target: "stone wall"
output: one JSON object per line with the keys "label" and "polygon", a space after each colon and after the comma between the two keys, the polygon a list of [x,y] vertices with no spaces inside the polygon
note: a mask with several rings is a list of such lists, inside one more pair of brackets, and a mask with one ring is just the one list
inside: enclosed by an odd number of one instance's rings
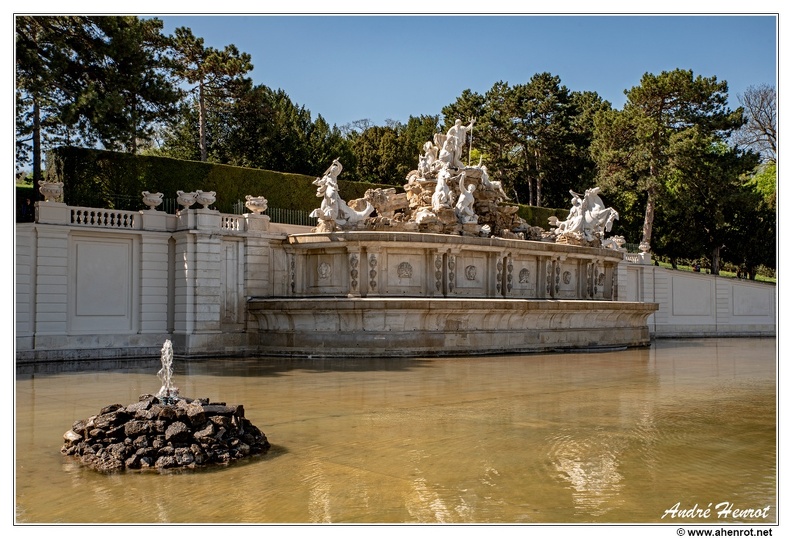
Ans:
{"label": "stone wall", "polygon": [[625,301],[653,302],[659,305],[659,310],[648,318],[649,332],[654,337],[775,336],[777,319],[777,292],[776,285],[705,274],[674,270],[648,265],[625,265],[624,296]]}
{"label": "stone wall", "polygon": [[289,295],[296,297],[444,297],[587,300],[619,300],[617,267],[623,262],[623,254],[619,251],[533,241],[402,232],[339,232],[290,236],[286,250],[291,269]]}
{"label": "stone wall", "polygon": [[259,324],[259,349],[268,355],[323,358],[328,357],[416,357],[459,356],[575,350],[595,350],[646,346],[651,342],[645,319],[658,306],[648,303],[588,300],[521,300],[486,298],[370,298],[251,299],[249,307]]}
{"label": "stone wall", "polygon": [[37,221],[16,226],[16,313],[15,338],[17,362],[158,356],[164,339],[172,339],[178,354],[191,356],[249,354],[247,295],[273,295],[272,261],[287,235],[283,232],[269,232],[268,218],[253,214],[229,215],[206,209],[183,210],[178,216],[151,210],[136,212],[70,207],[62,203],[49,201],[36,203]]}
{"label": "stone wall", "polygon": [[[413,319],[429,336],[446,331],[460,351],[469,350],[478,342],[491,351],[499,350],[497,318],[507,314],[506,307],[483,312],[479,300],[611,303],[622,302],[659,304],[658,312],[648,309],[648,336],[775,335],[776,286],[681,272],[625,262],[620,251],[497,238],[384,232],[300,233],[301,229],[270,225],[267,217],[252,214],[230,215],[207,209],[182,210],[178,216],[152,210],[133,212],[72,207],[54,201],[37,202],[36,222],[16,224],[15,267],[15,350],[17,362],[85,360],[133,357],[158,357],[163,341],[171,338],[176,355],[186,357],[269,354],[283,320],[268,322],[261,301],[254,309],[252,298],[298,302],[322,300],[322,309],[331,308],[334,300],[393,298],[403,301],[466,300],[477,314],[455,330],[459,317]],[[544,322],[539,315],[517,327],[509,314],[508,339],[519,341]],[[546,338],[558,339],[564,324],[572,323],[571,311],[555,317],[559,325]],[[371,329],[361,321],[370,314],[359,310],[352,309],[362,332]],[[387,306],[389,320],[407,320],[405,312],[397,313]],[[626,342],[644,342],[641,331],[628,338]],[[588,326],[604,333],[601,320]],[[568,340],[583,343],[583,335]]]}

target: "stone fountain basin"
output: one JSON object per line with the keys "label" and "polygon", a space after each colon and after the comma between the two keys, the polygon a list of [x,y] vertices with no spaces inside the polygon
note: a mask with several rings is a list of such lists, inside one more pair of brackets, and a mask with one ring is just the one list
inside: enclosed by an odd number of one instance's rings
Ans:
{"label": "stone fountain basin", "polygon": [[290,299],[250,298],[247,308],[259,323],[257,350],[270,355],[305,357],[429,357],[483,355],[624,347],[642,347],[651,344],[646,318],[657,310],[657,304],[612,301],[488,299],[406,298],[320,298]]}

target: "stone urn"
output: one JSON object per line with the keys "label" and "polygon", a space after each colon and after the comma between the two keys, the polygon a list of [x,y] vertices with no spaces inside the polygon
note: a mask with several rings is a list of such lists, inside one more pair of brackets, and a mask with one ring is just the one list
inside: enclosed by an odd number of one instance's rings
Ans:
{"label": "stone urn", "polygon": [[153,210],[162,203],[163,199],[163,193],[151,193],[145,190],[142,194],[144,204],[148,206],[149,210]]}
{"label": "stone urn", "polygon": [[178,190],[177,193],[177,201],[180,206],[185,210],[189,209],[196,201],[197,192],[188,192],[190,193]]}
{"label": "stone urn", "polygon": [[39,190],[47,203],[51,201],[56,202],[63,196],[63,182],[51,182],[43,180],[39,180]]}
{"label": "stone urn", "polygon": [[205,210],[212,204],[216,201],[216,192],[212,191],[205,192],[198,189],[195,193],[195,200],[197,203],[202,205]]}
{"label": "stone urn", "polygon": [[259,215],[266,211],[268,207],[268,200],[262,196],[254,197],[250,195],[246,195],[246,200],[245,205],[253,214]]}

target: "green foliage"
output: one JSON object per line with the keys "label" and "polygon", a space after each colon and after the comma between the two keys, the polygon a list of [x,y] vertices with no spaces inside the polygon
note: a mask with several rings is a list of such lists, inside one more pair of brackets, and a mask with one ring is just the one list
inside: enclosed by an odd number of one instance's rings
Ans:
{"label": "green foliage", "polygon": [[538,226],[548,230],[549,228],[548,220],[550,216],[554,216],[561,220],[565,220],[569,213],[569,209],[559,209],[522,205],[518,205],[518,210],[517,215],[526,221],[530,226]]}
{"label": "green foliage", "polygon": [[[283,90],[273,90],[264,85],[259,85],[238,94],[237,99],[223,107],[208,109],[205,116],[207,136],[206,140],[207,162],[271,170],[282,170],[302,174],[316,174],[325,169],[336,157],[343,163],[346,177],[353,179],[356,160],[349,143],[336,126],[330,127],[320,115],[312,122],[310,112],[294,104]],[[194,101],[184,108],[180,121],[162,130],[163,146],[151,154],[194,160],[201,160],[198,124],[200,116],[198,102]]]}
{"label": "green foliage", "polygon": [[760,260],[750,260],[758,257],[758,251],[748,253],[766,241],[763,237],[744,238],[743,231],[757,232],[756,224],[762,219],[757,212],[761,205],[761,197],[745,183],[744,176],[755,168],[759,154],[741,151],[699,136],[699,130],[689,130],[677,136],[686,139],[675,141],[678,149],[675,155],[676,173],[667,183],[657,211],[662,223],[657,236],[663,241],[655,243],[657,252],[677,259],[691,252],[706,255],[712,260],[712,272],[718,274],[721,259],[755,266]]}
{"label": "green foliage", "polygon": [[[519,214],[532,225],[547,228],[547,216],[567,217],[569,202],[569,193],[598,185],[606,201],[621,214],[611,233],[623,235],[630,244],[649,239],[654,250],[671,260],[706,256],[716,262],[722,248],[724,262],[754,268],[775,266],[776,187],[775,142],[775,88],[753,88],[741,99],[746,111],[727,109],[727,83],[679,69],[642,77],[639,85],[629,90],[624,110],[614,110],[594,92],[570,92],[557,76],[540,72],[521,85],[498,81],[483,96],[467,89],[439,115],[412,117],[404,124],[392,120],[379,127],[364,119],[340,129],[293,102],[284,91],[253,84],[245,75],[253,68],[250,56],[229,45],[221,50],[208,47],[187,28],[177,29],[175,37],[161,35],[162,21],[122,16],[18,16],[15,20],[17,158],[23,163],[33,162],[33,185],[41,176],[41,156],[53,147],[48,173],[65,182],[67,203],[108,208],[121,203],[117,196],[128,197],[131,210],[141,208],[140,193],[146,189],[174,197],[176,190],[212,190],[218,193],[217,209],[226,212],[247,194],[267,196],[270,206],[310,211],[318,204],[312,182],[337,157],[344,165],[341,193],[346,200],[362,197],[366,189],[379,185],[401,186],[435,133],[448,131],[456,119],[477,119],[472,134],[471,164],[483,163],[514,201],[535,204],[520,207]],[[722,144],[745,123],[736,142],[763,152],[766,162],[749,174],[755,155]],[[75,149],[72,145],[97,146],[149,154],[138,158],[128,154]],[[175,116],[173,107],[180,95],[188,95]],[[154,149],[154,124],[162,143]],[[180,81],[191,89],[183,94]]]}
{"label": "green foliage", "polygon": [[155,19],[142,19],[132,16],[118,17],[91,17],[89,22],[93,25],[88,30],[93,37],[88,48],[80,53],[83,59],[83,68],[92,75],[82,79],[80,105],[74,112],[87,120],[91,130],[106,149],[135,151],[141,142],[148,143],[153,137],[155,125],[171,118],[177,109],[176,105],[181,96],[164,64],[167,51],[167,39],[161,34],[162,21]]}
{"label": "green foliage", "polygon": [[495,180],[501,181],[505,189],[515,200],[541,206],[557,206],[565,203],[570,189],[581,191],[590,186],[595,173],[594,164],[586,149],[592,136],[594,111],[610,106],[592,92],[582,94],[571,92],[560,83],[560,78],[547,73],[533,75],[528,83],[511,86],[500,80],[483,96],[466,90],[456,102],[443,108],[446,129],[458,118],[465,121],[473,117],[478,118],[473,133],[473,145]]}
{"label": "green foliage", "polygon": [[194,95],[198,110],[198,135],[201,161],[207,161],[208,154],[207,145],[207,112],[232,102],[252,85],[250,79],[243,76],[253,69],[250,55],[239,51],[232,43],[221,50],[205,46],[203,38],[195,37],[189,28],[181,27],[176,29],[172,44],[175,53],[172,64],[175,75],[191,86],[190,92]]}
{"label": "green foliage", "polygon": [[750,179],[748,183],[754,189],[762,196],[766,205],[771,208],[776,209],[776,196],[777,172],[776,163],[770,162],[759,166],[754,176]]}
{"label": "green foliage", "polygon": [[627,103],[622,111],[603,110],[596,115],[592,153],[598,164],[597,183],[608,193],[629,190],[639,190],[646,195],[646,209],[641,240],[651,244],[655,208],[664,194],[674,192],[668,186],[685,167],[688,174],[696,163],[703,168],[705,159],[699,160],[690,153],[695,150],[701,155],[706,154],[709,141],[725,139],[743,123],[742,110],[732,111],[727,107],[728,85],[715,78],[694,77],[692,71],[678,69],[658,75],[646,74],[642,77],[641,84],[627,91]]}
{"label": "green foliage", "polygon": [[[175,198],[177,190],[189,191],[200,190],[217,192],[216,208],[221,212],[232,213],[234,203],[245,200],[245,195],[266,196],[270,207],[302,210],[310,213],[317,205],[316,188],[312,183],[316,177],[285,173],[153,156],[144,156],[79,148],[60,147],[51,153],[51,164],[48,172],[52,181],[64,181],[64,202],[70,205],[93,207],[115,207],[119,195],[133,201],[130,206],[119,209],[144,209],[141,196],[142,191],[163,192],[166,198]],[[362,198],[366,190],[383,186],[374,184],[339,180],[339,191],[346,200]]]}
{"label": "green foliage", "polygon": [[169,76],[166,63],[167,41],[161,33],[162,23],[159,19],[140,19],[136,17],[68,16],[24,16],[16,18],[16,48],[17,156],[20,162],[32,161],[34,177],[40,179],[43,156],[49,148],[64,144],[102,145],[107,148],[134,151],[140,146],[150,143],[155,124],[168,120],[175,112],[180,93]]}
{"label": "green foliage", "polygon": [[406,124],[391,122],[384,127],[366,125],[359,131],[351,131],[347,137],[352,158],[350,167],[344,161],[345,171],[350,179],[393,185],[402,185],[409,172],[416,169],[425,142],[431,141],[437,130],[438,116],[423,116],[417,117],[411,116]]}
{"label": "green foliage", "polygon": [[[293,174],[153,156],[146,156],[70,147],[60,147],[50,152],[49,180],[64,182],[64,202],[76,206],[137,210],[145,208],[141,195],[143,191],[162,192],[166,198],[175,198],[177,190],[189,191],[200,190],[217,192],[217,201],[214,207],[223,213],[232,213],[234,203],[245,200],[245,195],[267,197],[269,207],[298,210],[309,212],[317,207],[319,200],[316,196],[315,176]],[[547,218],[552,214],[564,220],[569,210],[521,206],[517,213],[533,226],[548,228]],[[368,189],[393,187],[388,185],[339,179],[339,192],[346,201],[362,198]],[[124,200],[133,201],[123,205]]]}
{"label": "green foliage", "polygon": [[356,175],[361,181],[402,184],[410,169],[410,165],[399,160],[398,130],[392,127],[376,127],[368,128],[356,138],[352,147],[357,162]]}

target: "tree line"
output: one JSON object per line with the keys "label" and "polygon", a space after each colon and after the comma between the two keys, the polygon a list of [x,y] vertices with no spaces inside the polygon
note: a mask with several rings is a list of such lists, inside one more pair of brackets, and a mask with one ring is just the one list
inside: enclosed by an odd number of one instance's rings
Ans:
{"label": "tree line", "polygon": [[580,192],[596,184],[621,217],[617,231],[631,243],[642,243],[671,261],[705,259],[716,275],[723,260],[744,268],[752,276],[760,265],[775,268],[776,88],[765,85],[750,88],[740,99],[740,108],[728,108],[728,83],[681,69],[643,76],[638,85],[625,91],[626,103],[620,111],[593,91],[570,91],[555,74],[539,73],[519,85],[498,80],[484,95],[467,90],[436,115],[410,116],[406,122],[388,120],[382,127],[363,119],[338,127],[292,101],[283,90],[252,84],[252,57],[231,44],[216,50],[186,27],[165,36],[161,19],[129,16],[17,16],[16,25],[16,123],[18,163],[31,163],[34,182],[41,178],[46,150],[60,145],[76,145],[312,175],[320,174],[335,157],[344,162],[346,180],[402,185],[408,173],[416,167],[424,144],[459,120],[476,119],[467,157],[471,164],[485,163],[492,179],[500,180],[513,202],[558,208],[569,207],[570,191]]}

